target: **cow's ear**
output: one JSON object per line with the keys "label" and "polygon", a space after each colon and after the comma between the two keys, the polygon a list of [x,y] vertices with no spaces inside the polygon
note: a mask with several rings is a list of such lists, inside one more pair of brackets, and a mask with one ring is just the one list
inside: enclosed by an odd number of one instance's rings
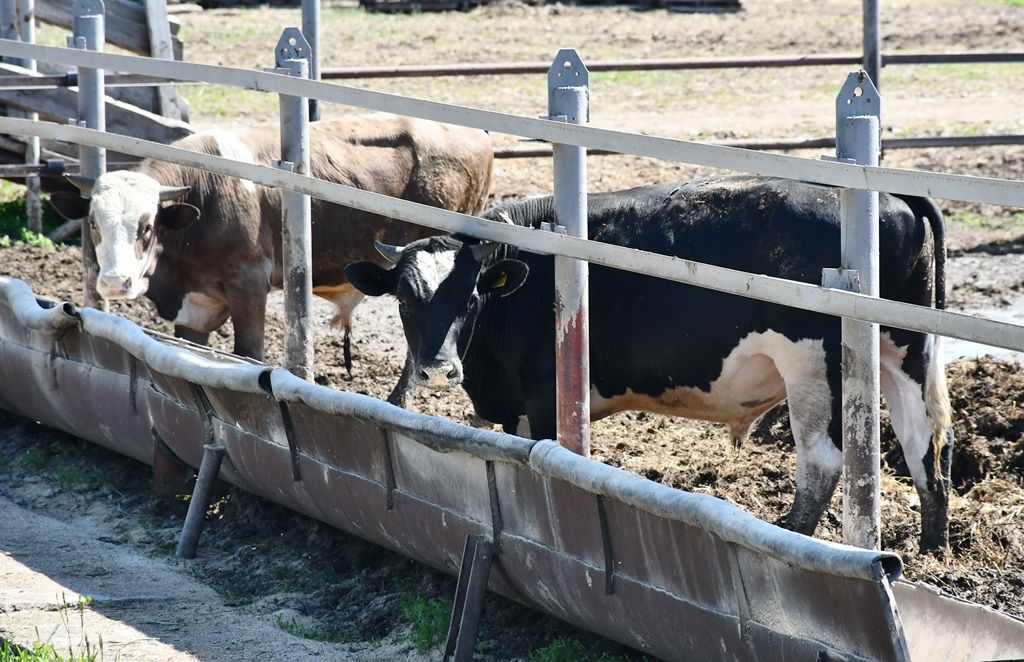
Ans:
{"label": "cow's ear", "polygon": [[487,268],[478,279],[477,289],[480,294],[496,294],[500,296],[506,296],[517,290],[526,280],[530,269],[523,261],[507,259],[502,260]]}
{"label": "cow's ear", "polygon": [[184,203],[179,203],[160,208],[158,212],[158,222],[162,227],[175,231],[183,229],[194,223],[200,218],[201,214],[200,210],[196,207],[192,205]]}
{"label": "cow's ear", "polygon": [[74,220],[83,218],[87,216],[89,212],[90,200],[82,198],[78,191],[55,191],[50,194],[50,201],[52,205],[61,216],[69,220]]}
{"label": "cow's ear", "polygon": [[347,279],[354,287],[367,296],[380,296],[386,294],[395,294],[394,269],[386,269],[371,261],[361,261],[347,265],[344,270]]}

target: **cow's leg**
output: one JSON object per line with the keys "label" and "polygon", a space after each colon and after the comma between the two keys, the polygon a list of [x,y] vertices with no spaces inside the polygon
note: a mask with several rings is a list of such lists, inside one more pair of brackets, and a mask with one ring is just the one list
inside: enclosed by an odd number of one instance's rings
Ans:
{"label": "cow's leg", "polygon": [[881,388],[890,412],[892,425],[902,447],[905,459],[920,498],[922,522],[921,551],[946,547],[948,543],[948,507],[953,439],[950,407],[941,352],[941,338],[893,331],[896,341],[888,334],[883,334],[880,348]]}
{"label": "cow's leg", "polygon": [[413,391],[412,382],[414,360],[408,351],[405,360],[400,377],[395,386],[387,397],[387,402],[403,408],[408,409]]}
{"label": "cow's leg", "polygon": [[552,381],[548,386],[529,389],[529,395],[526,400],[527,415],[525,420],[521,417],[517,425],[517,434],[521,435],[528,434],[531,439],[557,439],[557,406],[555,385]]}
{"label": "cow's leg", "polygon": [[239,268],[232,279],[224,282],[225,294],[230,306],[230,315],[234,328],[234,353],[240,356],[246,356],[260,361],[264,360],[264,343],[266,304],[270,286],[269,272],[261,267],[251,266],[247,268]]}
{"label": "cow's leg", "polygon": [[842,467],[842,453],[833,438],[839,425],[832,424],[839,417],[839,365],[831,373],[827,370],[825,354],[819,341],[804,340],[793,344],[781,355],[773,357],[786,386],[791,426],[796,445],[796,491],[793,505],[786,521],[786,528],[811,536],[829,504],[839,479]]}
{"label": "cow's leg", "polygon": [[181,325],[174,325],[174,336],[191,342],[202,345],[208,345],[210,333],[198,331]]}

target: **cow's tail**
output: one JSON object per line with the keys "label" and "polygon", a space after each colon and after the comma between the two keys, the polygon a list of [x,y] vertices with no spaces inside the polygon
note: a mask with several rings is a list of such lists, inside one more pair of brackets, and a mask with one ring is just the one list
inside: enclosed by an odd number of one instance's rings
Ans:
{"label": "cow's tail", "polygon": [[899,196],[909,207],[916,216],[927,218],[932,232],[934,247],[934,301],[936,309],[944,309],[946,305],[946,243],[944,214],[931,198],[912,196]]}
{"label": "cow's tail", "polygon": [[[926,379],[925,390],[926,410],[932,426],[931,451],[932,465],[930,475],[939,489],[939,493],[948,494],[952,448],[952,411],[943,361],[941,355],[941,337],[934,335],[931,339],[932,354]],[[935,308],[944,310],[946,303],[946,249],[944,215],[931,198],[912,196],[901,197],[917,217],[927,217],[932,232],[934,245],[934,264]]]}

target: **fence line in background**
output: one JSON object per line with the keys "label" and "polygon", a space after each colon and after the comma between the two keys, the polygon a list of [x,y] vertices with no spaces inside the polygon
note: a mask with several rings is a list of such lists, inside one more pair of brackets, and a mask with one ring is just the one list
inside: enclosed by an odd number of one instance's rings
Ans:
{"label": "fence line in background", "polygon": [[771,154],[694,142],[653,137],[464,107],[251,70],[64,49],[0,40],[0,53],[53,62],[229,85],[248,89],[317,99],[330,102],[559,143],[779,177],[843,187],[1024,207],[1024,188],[1017,181],[834,163],[778,154]]}

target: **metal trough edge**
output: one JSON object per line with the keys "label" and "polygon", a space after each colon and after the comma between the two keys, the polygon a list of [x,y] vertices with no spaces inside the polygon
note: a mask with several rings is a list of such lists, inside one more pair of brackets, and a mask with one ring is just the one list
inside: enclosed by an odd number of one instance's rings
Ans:
{"label": "metal trough edge", "polygon": [[[53,301],[51,305],[43,305],[27,284],[22,281],[5,276],[0,276],[0,296],[23,325],[30,329],[47,333],[54,333],[78,323],[80,319],[76,307],[72,304]],[[51,303],[48,299],[47,304]]]}
{"label": "metal trough edge", "polygon": [[734,505],[715,497],[669,488],[632,473],[578,456],[555,443],[545,441],[536,443],[530,458],[530,466],[540,473],[567,481],[589,491],[608,496],[663,517],[692,524],[727,540],[758,551],[803,569],[833,575],[876,581],[881,567],[890,583],[902,573],[902,560],[892,553],[855,548],[798,534],[764,522]]}

